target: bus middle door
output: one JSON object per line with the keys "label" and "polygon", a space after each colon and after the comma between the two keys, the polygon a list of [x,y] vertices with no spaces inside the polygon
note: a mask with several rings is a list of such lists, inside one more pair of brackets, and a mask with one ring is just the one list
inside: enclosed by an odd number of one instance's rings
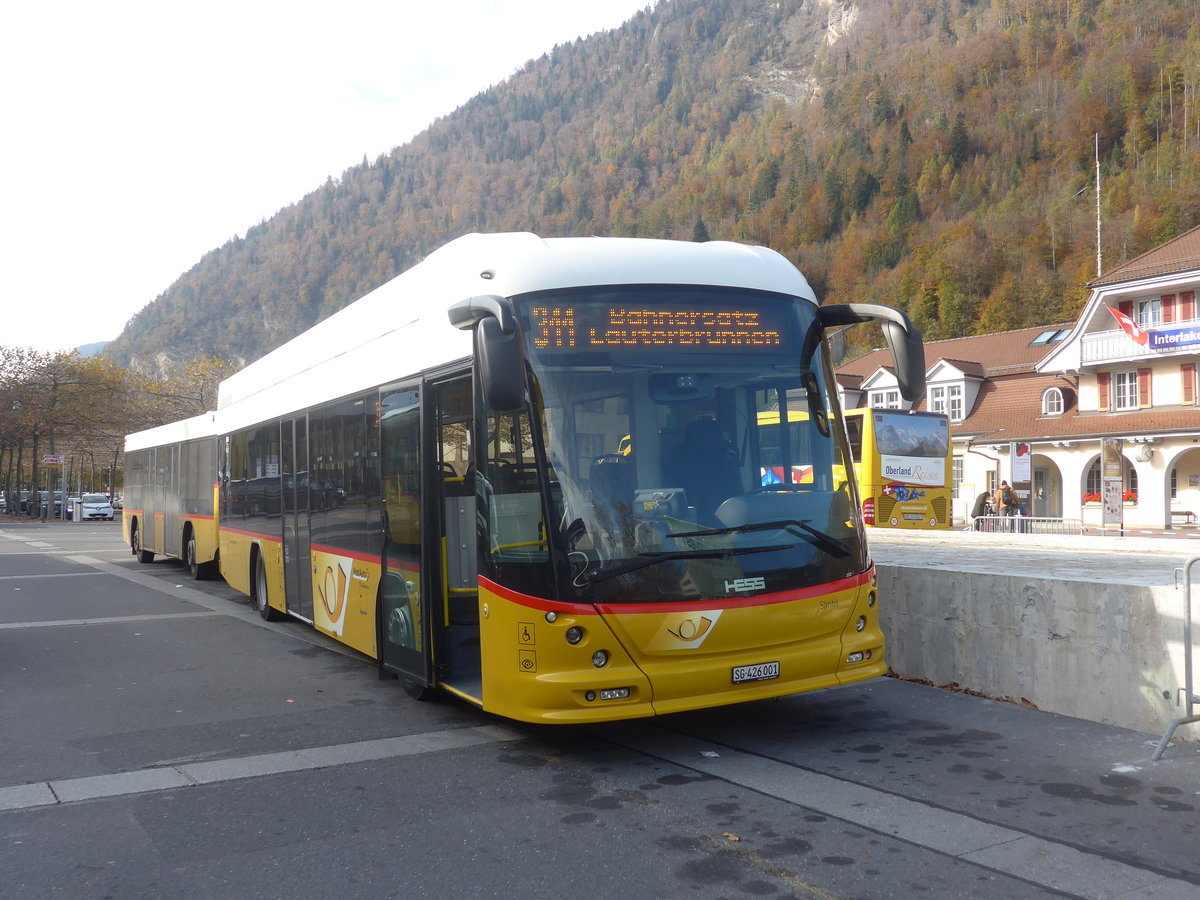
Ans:
{"label": "bus middle door", "polygon": [[311,531],[309,496],[307,417],[302,415],[290,420],[284,420],[281,425],[282,511],[285,590],[288,612],[310,623],[313,619],[312,566],[310,541]]}

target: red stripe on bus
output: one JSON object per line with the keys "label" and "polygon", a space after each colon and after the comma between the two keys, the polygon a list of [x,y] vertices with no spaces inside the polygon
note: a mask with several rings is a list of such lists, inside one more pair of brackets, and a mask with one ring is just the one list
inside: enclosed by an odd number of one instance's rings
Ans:
{"label": "red stripe on bus", "polygon": [[259,538],[270,542],[282,544],[282,538],[276,535],[269,535],[264,533],[234,528],[226,526],[222,526],[220,531],[238,534],[254,538]]}
{"label": "red stripe on bus", "polygon": [[[194,514],[176,514],[185,521],[214,521],[216,517],[212,515]],[[165,517],[169,513],[163,512],[153,512],[154,517]],[[147,514],[140,510],[129,510],[130,514],[141,515]]]}
{"label": "red stripe on bus", "polygon": [[520,605],[535,609],[575,615],[596,615],[596,609],[592,605],[560,602],[524,594],[504,587],[487,578],[481,576],[478,581],[481,587],[495,594],[501,598]]}
{"label": "red stripe on bus", "polygon": [[311,551],[317,551],[350,558],[360,561],[376,564],[382,564],[382,558],[378,555],[370,555],[325,545],[311,544],[310,547]]}
{"label": "red stripe on bus", "polygon": [[857,588],[872,581],[874,571],[873,566],[864,573],[835,581],[793,590],[770,594],[762,594],[741,598],[731,597],[681,603],[596,604],[596,608],[604,615],[662,613],[676,611],[718,609],[733,609],[775,605],[823,596]]}
{"label": "red stripe on bus", "polygon": [[729,609],[773,605],[817,597],[853,589],[872,582],[874,575],[873,565],[866,572],[835,581],[800,589],[743,598],[724,598],[700,601],[660,603],[601,604],[591,605],[560,602],[524,594],[504,587],[484,577],[479,578],[480,586],[511,602],[534,609],[582,615],[600,613],[605,615],[662,613],[706,609]]}

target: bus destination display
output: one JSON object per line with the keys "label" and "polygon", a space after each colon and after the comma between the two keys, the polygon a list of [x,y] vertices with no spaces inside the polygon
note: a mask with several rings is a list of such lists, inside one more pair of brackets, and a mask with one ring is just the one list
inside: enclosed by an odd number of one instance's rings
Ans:
{"label": "bus destination display", "polygon": [[779,347],[784,341],[786,308],[750,308],[743,304],[726,307],[709,306],[690,308],[680,306],[582,304],[571,306],[535,306],[530,309],[531,338],[535,347],[551,350],[567,350],[657,348],[701,349]]}

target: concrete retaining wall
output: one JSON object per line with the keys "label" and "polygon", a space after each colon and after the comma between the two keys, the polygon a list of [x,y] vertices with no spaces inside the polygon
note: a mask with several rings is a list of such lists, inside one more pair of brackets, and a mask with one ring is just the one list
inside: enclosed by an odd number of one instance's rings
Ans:
{"label": "concrete retaining wall", "polygon": [[[897,674],[1031,704],[1039,709],[1160,735],[1173,719],[1187,714],[1177,690],[1185,684],[1183,638],[1184,592],[1169,585],[1142,586],[890,565],[878,564],[882,619],[888,638],[888,661]],[[1200,739],[1200,725],[1185,725],[1176,731],[1177,738]],[[1200,641],[1200,627],[1193,634]]]}

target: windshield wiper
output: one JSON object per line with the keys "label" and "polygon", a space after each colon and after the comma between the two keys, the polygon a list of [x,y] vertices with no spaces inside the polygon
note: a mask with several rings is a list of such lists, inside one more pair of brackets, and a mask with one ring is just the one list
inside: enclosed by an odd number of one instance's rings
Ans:
{"label": "windshield wiper", "polygon": [[789,545],[777,545],[775,546],[733,548],[702,550],[649,552],[640,553],[638,558],[625,563],[594,571],[589,575],[589,579],[593,584],[668,560],[726,558],[754,553],[770,552],[789,549]]}
{"label": "windshield wiper", "polygon": [[687,532],[673,533],[666,536],[676,538],[710,536],[725,534],[744,533],[765,530],[787,530],[797,528],[805,532],[802,536],[831,553],[844,558],[853,555],[853,550],[845,543],[803,521],[788,519],[775,521],[750,523],[723,528],[709,529]]}

